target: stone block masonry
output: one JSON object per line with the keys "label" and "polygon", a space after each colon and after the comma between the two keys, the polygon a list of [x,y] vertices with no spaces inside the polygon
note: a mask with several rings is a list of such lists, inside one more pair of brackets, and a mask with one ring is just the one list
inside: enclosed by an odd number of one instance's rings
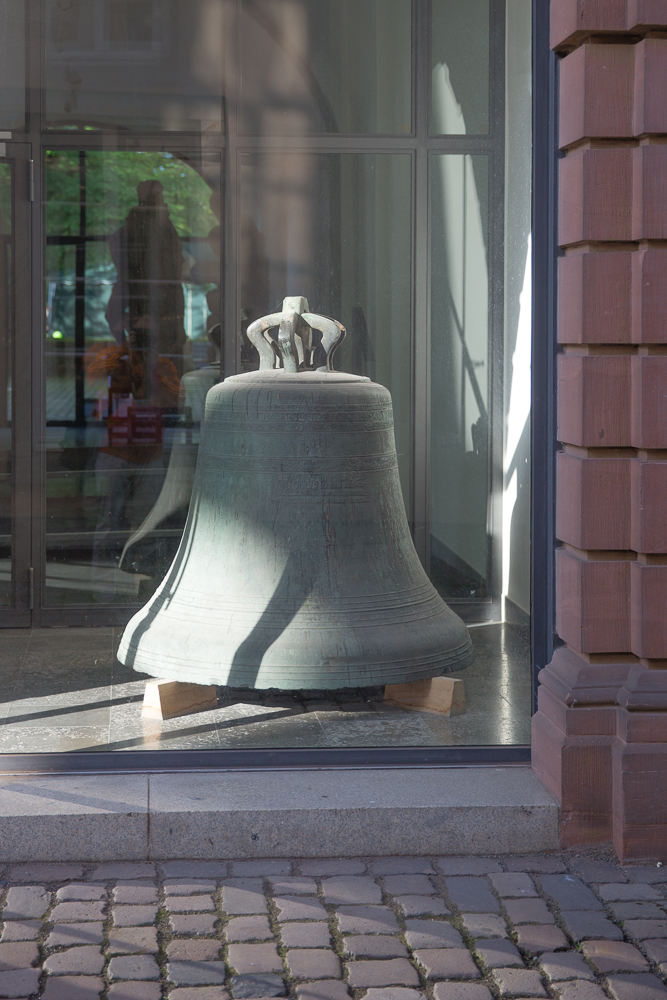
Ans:
{"label": "stone block masonry", "polygon": [[620,858],[662,860],[667,833],[667,719],[667,335],[667,197],[667,4],[658,0],[551,0],[551,43],[559,58],[559,159],[558,388],[557,536],[562,544],[557,561],[557,631],[564,644],[540,674],[539,709],[533,720],[533,767],[560,804],[563,847],[613,840]]}

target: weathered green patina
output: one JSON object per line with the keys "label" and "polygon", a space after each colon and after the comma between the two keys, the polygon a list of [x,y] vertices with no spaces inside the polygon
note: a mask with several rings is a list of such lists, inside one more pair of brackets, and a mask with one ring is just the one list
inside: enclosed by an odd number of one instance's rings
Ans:
{"label": "weathered green patina", "polygon": [[[333,371],[331,357],[345,330],[337,322],[310,314],[305,299],[286,300],[283,312],[256,322],[247,332],[260,351],[261,370],[231,377],[209,390],[192,499],[181,546],[167,576],[146,606],[128,622],[119,651],[121,662],[159,678],[238,687],[324,689],[405,683],[461,669],[472,662],[471,642],[463,622],[442,601],[423,570],[412,543],[399,482],[390,392],[367,378]],[[328,361],[322,368],[301,370],[312,357],[311,329],[320,330]]]}

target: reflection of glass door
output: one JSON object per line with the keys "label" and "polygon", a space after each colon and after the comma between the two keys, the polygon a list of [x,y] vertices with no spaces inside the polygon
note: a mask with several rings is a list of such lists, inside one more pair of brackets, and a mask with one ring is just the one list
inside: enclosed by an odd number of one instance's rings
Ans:
{"label": "reflection of glass door", "polygon": [[187,512],[205,393],[220,377],[220,158],[159,150],[110,151],[47,147],[44,156],[44,223],[46,228],[44,366],[45,419],[44,444],[45,564],[41,581],[40,621],[47,624],[52,616],[65,623],[68,610],[77,622],[94,621],[118,608],[119,620],[126,620],[132,606],[145,602],[164,575],[177,549]]}
{"label": "reflection of glass door", "polygon": [[5,626],[23,626],[29,624],[32,601],[32,572],[30,565],[31,496],[30,491],[30,430],[31,426],[30,393],[31,358],[30,343],[31,316],[29,275],[30,173],[29,145],[0,142],[0,623]]}

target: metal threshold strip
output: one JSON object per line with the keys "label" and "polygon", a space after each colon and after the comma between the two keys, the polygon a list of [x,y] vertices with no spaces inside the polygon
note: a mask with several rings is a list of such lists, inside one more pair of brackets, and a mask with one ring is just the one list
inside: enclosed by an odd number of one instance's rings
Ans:
{"label": "metal threshold strip", "polygon": [[115,772],[209,771],[355,769],[436,768],[487,765],[493,766],[531,763],[530,745],[497,745],[493,746],[419,747],[258,749],[228,750],[89,751],[30,754],[5,754],[0,757],[0,774],[28,774]]}

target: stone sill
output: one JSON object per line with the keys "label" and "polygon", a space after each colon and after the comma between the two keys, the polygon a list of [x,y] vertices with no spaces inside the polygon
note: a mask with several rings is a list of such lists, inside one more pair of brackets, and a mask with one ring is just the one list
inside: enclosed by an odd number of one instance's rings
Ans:
{"label": "stone sill", "polygon": [[1,776],[0,781],[0,859],[7,862],[38,861],[85,861],[362,856],[458,854],[506,854],[551,851],[559,849],[559,807],[528,766],[446,768],[162,773],[116,773]]}

